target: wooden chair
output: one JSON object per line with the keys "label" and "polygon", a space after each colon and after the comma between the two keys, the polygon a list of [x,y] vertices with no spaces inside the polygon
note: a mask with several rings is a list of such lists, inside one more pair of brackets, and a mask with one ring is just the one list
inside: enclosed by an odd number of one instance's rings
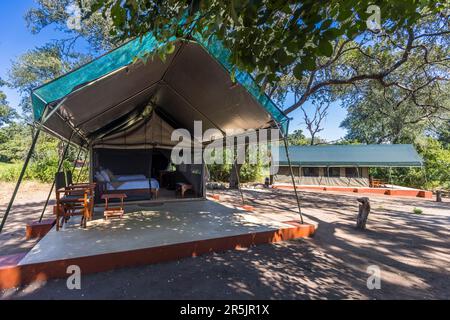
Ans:
{"label": "wooden chair", "polygon": [[86,221],[92,219],[94,207],[94,192],[95,184],[73,184],[71,173],[69,174],[62,172],[58,172],[55,177],[56,201],[56,207],[55,211],[56,217],[56,230],[59,231],[59,228],[73,216],[82,216],[81,223],[81,227],[86,227]]}
{"label": "wooden chair", "polygon": [[384,186],[384,182],[380,179],[371,179],[371,187],[375,188],[379,188],[383,186]]}
{"label": "wooden chair", "polygon": [[81,221],[80,226],[86,229],[87,225],[87,221],[92,219],[93,211],[93,197],[89,188],[85,189],[81,195],[79,188],[75,193],[69,188],[64,188],[57,191],[57,209],[56,230],[58,231],[70,217],[77,216],[81,216]]}
{"label": "wooden chair", "polygon": [[72,173],[71,171],[67,171],[65,174],[66,180],[66,187],[79,188],[84,188],[88,187],[93,189],[94,190],[96,186],[96,183],[73,183],[73,178]]}

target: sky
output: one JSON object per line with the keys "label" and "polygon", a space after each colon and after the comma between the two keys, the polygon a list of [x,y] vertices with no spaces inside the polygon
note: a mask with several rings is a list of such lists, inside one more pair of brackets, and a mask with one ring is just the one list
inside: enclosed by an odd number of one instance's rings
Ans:
{"label": "sky", "polygon": [[[33,0],[18,0],[12,1],[4,0],[0,0],[0,78],[7,80],[8,74],[12,61],[22,54],[35,47],[43,46],[49,41],[62,38],[64,35],[51,27],[47,27],[38,34],[32,34],[27,28],[24,16],[28,9],[37,5]],[[324,124],[324,130],[318,134],[322,138],[328,141],[334,141],[342,138],[345,134],[345,130],[338,127],[345,117],[346,113],[345,109],[341,108],[339,103],[335,103],[329,107],[329,113]],[[302,110],[297,110],[288,115],[292,118],[290,125],[290,132],[297,129],[302,129],[306,134]],[[20,96],[18,92],[8,88],[4,87],[0,89],[7,95],[9,104],[16,109],[20,101]],[[311,104],[308,103],[304,106],[307,112],[314,110]],[[285,107],[288,107],[294,102],[290,99],[286,100]]]}

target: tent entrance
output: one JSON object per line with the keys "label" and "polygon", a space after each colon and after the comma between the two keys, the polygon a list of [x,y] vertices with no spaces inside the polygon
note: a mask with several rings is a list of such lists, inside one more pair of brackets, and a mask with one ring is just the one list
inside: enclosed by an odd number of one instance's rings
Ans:
{"label": "tent entrance", "polygon": [[139,201],[143,200],[160,201],[178,199],[201,198],[204,196],[203,191],[203,166],[193,164],[173,165],[170,160],[170,149],[151,148],[149,149],[119,149],[97,148],[93,150],[93,181],[97,183],[96,202],[101,203],[101,195],[107,193],[125,193],[127,196],[127,201]]}

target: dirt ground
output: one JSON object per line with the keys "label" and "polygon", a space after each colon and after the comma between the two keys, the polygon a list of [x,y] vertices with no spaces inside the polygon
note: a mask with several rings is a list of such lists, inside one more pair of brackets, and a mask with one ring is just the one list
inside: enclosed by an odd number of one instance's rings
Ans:
{"label": "dirt ground", "polygon": [[[372,209],[365,232],[354,229],[358,205],[356,199],[360,194],[329,192],[301,192],[302,210],[306,222],[317,224],[318,230],[314,238],[297,240],[208,255],[177,261],[82,276],[82,290],[68,290],[64,279],[35,283],[26,287],[4,291],[0,296],[4,299],[236,299],[450,299],[450,202],[437,203],[433,200],[370,195]],[[49,187],[28,183],[23,187],[5,230],[0,236],[0,255],[26,251],[34,244],[23,240],[24,222],[39,217]],[[261,213],[275,213],[283,214],[296,212],[296,202],[292,191],[278,190],[245,190],[245,198]],[[381,289],[368,290],[366,282],[369,276],[367,268],[372,265],[378,266],[381,271]],[[236,192],[220,191],[222,202],[228,202],[238,205],[239,198]],[[0,184],[0,211],[5,211],[7,189],[13,186]],[[423,214],[413,214],[414,207],[422,209]]]}
{"label": "dirt ground", "polygon": [[[6,255],[25,252],[29,251],[35,244],[37,240],[26,240],[25,235],[25,227],[28,222],[37,221],[40,217],[49,192],[51,188],[51,184],[45,184],[36,182],[24,181],[21,185],[3,230],[0,234],[0,255]],[[10,183],[0,182],[0,218],[2,218],[9,202],[16,183]],[[51,208],[54,203],[53,194],[43,219],[52,218]]]}

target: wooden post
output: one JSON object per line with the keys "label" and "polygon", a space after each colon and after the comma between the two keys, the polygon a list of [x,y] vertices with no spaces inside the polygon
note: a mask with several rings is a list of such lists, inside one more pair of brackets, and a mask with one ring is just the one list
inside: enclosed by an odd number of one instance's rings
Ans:
{"label": "wooden post", "polygon": [[436,193],[436,201],[438,202],[442,202],[442,192],[441,190],[437,190]]}
{"label": "wooden post", "polygon": [[357,218],[357,222],[356,226],[358,229],[365,230],[366,226],[367,219],[370,212],[370,203],[369,198],[365,197],[360,197],[362,198],[357,198],[357,200],[360,204],[359,205],[359,210]]}

